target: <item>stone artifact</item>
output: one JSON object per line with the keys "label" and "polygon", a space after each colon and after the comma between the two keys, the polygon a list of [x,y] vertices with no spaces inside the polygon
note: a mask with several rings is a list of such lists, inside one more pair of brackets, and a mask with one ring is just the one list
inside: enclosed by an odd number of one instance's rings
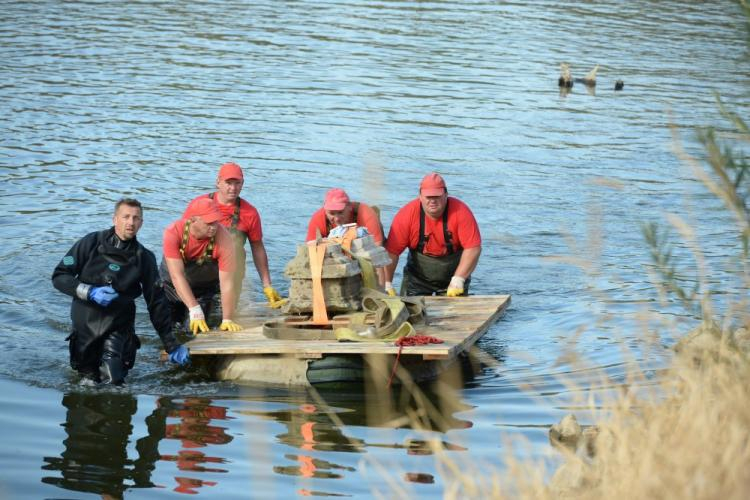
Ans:
{"label": "stone artifact", "polygon": [[370,261],[374,267],[383,267],[391,263],[391,259],[384,247],[375,244],[373,236],[368,234],[362,237],[352,240],[350,252],[355,258],[364,258]]}
{"label": "stone artifact", "polygon": [[[330,312],[342,312],[359,310],[361,303],[361,294],[362,280],[360,274],[361,270],[358,262],[345,255],[340,244],[329,242],[326,248],[322,271],[322,279],[326,308]],[[282,310],[286,314],[304,314],[313,312],[312,272],[311,272],[307,245],[303,244],[297,246],[297,255],[286,265],[285,274],[291,281],[289,292],[289,301]]]}

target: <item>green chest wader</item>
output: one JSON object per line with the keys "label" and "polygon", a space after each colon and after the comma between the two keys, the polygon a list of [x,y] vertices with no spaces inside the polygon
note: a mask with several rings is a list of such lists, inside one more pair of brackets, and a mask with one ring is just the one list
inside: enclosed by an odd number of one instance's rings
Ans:
{"label": "green chest wader", "polygon": [[245,233],[233,228],[230,228],[230,232],[234,246],[235,264],[235,271],[232,275],[234,285],[235,297],[235,311],[237,307],[243,286],[244,280],[246,273],[246,256],[245,243],[247,240],[247,236]]}
{"label": "green chest wader", "polygon": [[[194,296],[201,306],[206,318],[208,318],[214,305],[214,297],[220,290],[218,261],[212,258],[213,251],[215,244],[215,237],[212,237],[202,255],[196,260],[185,260],[185,250],[189,237],[190,220],[185,223],[180,250],[183,262],[185,276]],[[159,270],[163,281],[165,294],[169,300],[172,311],[172,321],[182,323],[186,321],[187,309],[178,295],[171,280],[166,264],[166,260],[162,259]]]}
{"label": "green chest wader", "polygon": [[[243,286],[244,278],[246,274],[246,255],[245,244],[247,240],[247,234],[237,229],[239,221],[240,209],[240,198],[238,197],[236,201],[234,211],[232,215],[231,224],[228,229],[232,237],[234,245],[235,267],[235,271],[232,275],[235,293],[235,311],[236,309]],[[208,198],[214,199],[214,193],[210,193]]]}
{"label": "green chest wader", "polygon": [[[401,295],[411,296],[416,295],[431,295],[435,293],[444,294],[459,264],[462,254],[462,250],[455,250],[451,233],[447,229],[447,220],[448,208],[447,203],[442,218],[444,239],[448,252],[445,256],[438,257],[428,256],[423,253],[428,237],[424,234],[425,216],[424,209],[420,205],[420,217],[419,240],[416,249],[410,249],[404,271],[401,290]],[[464,294],[468,293],[470,278],[464,283]]]}

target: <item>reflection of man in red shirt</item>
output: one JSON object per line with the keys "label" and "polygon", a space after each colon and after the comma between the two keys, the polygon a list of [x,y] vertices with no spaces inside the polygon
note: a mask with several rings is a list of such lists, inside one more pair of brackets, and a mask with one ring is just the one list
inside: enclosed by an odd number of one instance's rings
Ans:
{"label": "reflection of man in red shirt", "polygon": [[323,206],[312,215],[308,227],[306,241],[316,240],[316,231],[319,231],[322,237],[327,237],[331,229],[340,225],[354,223],[367,229],[368,233],[372,235],[377,245],[383,245],[383,233],[378,215],[371,207],[363,203],[351,201],[345,191],[335,187],[327,192]]}
{"label": "reflection of man in red shirt", "polygon": [[408,247],[409,252],[400,291],[404,295],[430,295],[440,292],[452,297],[468,294],[471,273],[477,265],[481,251],[481,237],[477,223],[469,207],[457,198],[449,197],[443,177],[436,173],[431,173],[424,177],[420,185],[420,196],[400,209],[393,220],[385,247],[392,259],[391,265],[386,268],[386,290],[392,295],[396,295],[391,283],[401,253]]}
{"label": "reflection of man in red shirt", "polygon": [[[202,448],[209,444],[225,444],[231,441],[232,437],[226,434],[224,427],[209,425],[212,419],[227,420],[226,408],[209,405],[211,401],[200,398],[185,398],[184,409],[170,410],[168,417],[180,417],[180,423],[166,425],[165,436],[168,438],[181,440],[183,449],[179,450],[178,455],[162,455],[160,459],[175,462],[179,470],[189,472],[228,472],[224,469],[207,467],[201,464],[212,463],[220,464],[224,462],[224,458],[208,456],[195,448]],[[197,493],[196,489],[205,486],[212,486],[218,483],[214,481],[206,481],[185,476],[174,477],[178,484],[174,491],[193,494]]]}

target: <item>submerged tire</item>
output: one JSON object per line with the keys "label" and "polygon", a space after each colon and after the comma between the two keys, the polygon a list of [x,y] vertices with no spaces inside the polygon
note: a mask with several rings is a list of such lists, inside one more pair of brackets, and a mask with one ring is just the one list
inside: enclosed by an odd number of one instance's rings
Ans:
{"label": "submerged tire", "polygon": [[328,355],[318,360],[314,360],[308,364],[307,376],[309,383],[317,388],[323,388],[336,389],[342,387],[350,387],[364,382],[364,365],[362,357],[357,355]]}

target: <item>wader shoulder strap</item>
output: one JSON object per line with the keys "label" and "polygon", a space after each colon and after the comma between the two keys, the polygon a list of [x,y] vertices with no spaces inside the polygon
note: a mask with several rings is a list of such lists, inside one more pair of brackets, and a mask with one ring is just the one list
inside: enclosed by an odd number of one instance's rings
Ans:
{"label": "wader shoulder strap", "polygon": [[358,212],[360,205],[360,203],[358,202],[352,202],[353,210],[353,215],[352,213],[353,221],[354,222],[356,223],[358,218]]}
{"label": "wader shoulder strap", "polygon": [[383,245],[385,245],[386,235],[385,231],[384,230],[381,218],[381,212],[379,207],[374,205],[373,204],[370,208],[372,209],[376,216],[383,239]]}
{"label": "wader shoulder strap", "polygon": [[[442,221],[445,245],[447,249],[447,254],[453,254],[455,251],[452,240],[452,236],[447,229],[448,223],[448,206],[449,200],[447,200],[445,209],[442,216]],[[427,239],[424,233],[425,221],[425,212],[420,202],[420,215],[419,240],[416,249],[417,253],[424,253],[424,249]]]}
{"label": "wader shoulder strap", "polygon": [[442,218],[444,238],[448,254],[453,254],[455,251],[452,240],[452,234],[448,230],[448,209],[449,199],[446,199],[446,205],[445,209],[443,213],[443,220]]}
{"label": "wader shoulder strap", "polygon": [[[240,197],[237,197],[234,210],[231,221],[231,228],[236,230],[238,225],[240,213]],[[208,196],[213,201],[215,193],[211,192]]]}
{"label": "wader shoulder strap", "polygon": [[[201,265],[212,259],[212,255],[215,243],[215,236],[210,238],[210,240],[202,255],[196,260],[197,265]],[[179,250],[184,264],[188,261],[185,254],[185,250],[189,239],[189,229],[191,224],[191,220],[187,220],[184,227],[182,240]]]}

